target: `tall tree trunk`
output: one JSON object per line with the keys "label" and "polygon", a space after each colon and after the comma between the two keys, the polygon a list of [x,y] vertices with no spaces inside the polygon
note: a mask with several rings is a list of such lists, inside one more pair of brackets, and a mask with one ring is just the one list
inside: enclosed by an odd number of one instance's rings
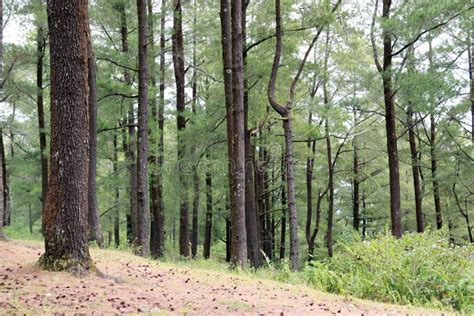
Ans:
{"label": "tall tree trunk", "polygon": [[332,155],[332,148],[330,132],[329,127],[329,112],[331,108],[328,91],[327,87],[329,79],[328,67],[329,51],[329,28],[327,28],[326,35],[326,44],[325,51],[324,70],[323,85],[324,103],[326,111],[325,126],[325,135],[327,151],[328,177],[328,205],[327,226],[326,243],[327,241],[328,256],[331,257],[333,256],[333,227],[334,205],[334,165]]}
{"label": "tall tree trunk", "polygon": [[138,86],[138,132],[137,155],[137,217],[137,232],[139,251],[140,256],[147,256],[149,252],[149,219],[148,184],[148,124],[147,120],[148,112],[148,95],[147,74],[148,70],[147,47],[148,28],[147,19],[147,4],[146,0],[137,0],[138,26],[138,57],[139,61]]}
{"label": "tall tree trunk", "polygon": [[100,248],[104,248],[104,243],[100,224],[100,220],[98,212],[96,186],[96,174],[97,152],[97,99],[96,76],[96,67],[91,38],[88,39],[88,74],[89,96],[88,102],[89,108],[89,167],[88,190],[88,221],[89,227],[88,231],[89,235],[89,241],[95,241]]}
{"label": "tall tree trunk", "polygon": [[[178,141],[178,161],[183,162],[186,157],[186,148],[185,141],[183,137],[183,133],[186,126],[186,119],[184,115],[185,109],[185,78],[184,55],[183,39],[182,20],[182,7],[181,0],[174,0],[173,21],[174,30],[172,39],[173,47],[173,59],[176,87],[176,95]],[[179,237],[180,255],[187,257],[189,256],[189,244],[190,240],[189,233],[189,210],[188,181],[187,176],[183,170],[178,170],[179,174],[180,187],[180,222]]]}
{"label": "tall tree trunk", "polygon": [[279,260],[283,260],[285,256],[286,244],[286,226],[288,209],[287,206],[287,198],[285,185],[286,179],[286,173],[285,166],[286,164],[285,159],[285,155],[283,152],[281,159],[281,202],[282,212],[280,236],[280,249]]}
{"label": "tall tree trunk", "polygon": [[[45,125],[44,103],[43,92],[43,60],[46,48],[46,36],[44,33],[44,27],[41,21],[37,21],[37,41],[36,86],[37,98],[36,98],[38,117],[39,143],[40,143],[41,171],[41,175],[42,193],[41,198],[42,208],[44,208],[44,203],[45,203],[48,184],[48,159],[46,149],[47,145]],[[37,2],[42,5],[42,0]]]}
{"label": "tall tree trunk", "polygon": [[[208,260],[210,256],[211,245],[212,223],[213,203],[212,180],[211,167],[209,161],[208,163],[206,174],[206,207],[205,230],[205,234],[203,252],[203,257]],[[206,153],[207,159],[209,160],[209,153]]]}
{"label": "tall tree trunk", "polygon": [[158,123],[159,136],[158,139],[158,167],[159,171],[157,175],[157,195],[159,202],[159,216],[155,220],[157,221],[155,226],[157,230],[156,248],[157,252],[156,255],[159,257],[163,255],[165,239],[164,227],[165,219],[163,195],[163,186],[162,173],[164,161],[164,119],[165,97],[165,71],[166,67],[165,62],[165,33],[166,11],[166,0],[162,0],[161,7],[160,30],[160,54],[159,87]]}
{"label": "tall tree trunk", "polygon": [[474,73],[474,19],[471,14],[471,28],[469,34],[470,32],[470,46],[468,47],[469,57],[469,70],[470,86],[470,90],[471,112],[471,141],[474,146]]}
{"label": "tall tree trunk", "polygon": [[[129,219],[130,227],[129,242],[135,244],[137,240],[137,213],[137,176],[136,153],[136,139],[135,116],[133,103],[130,102],[126,126],[128,122],[128,142],[126,150],[127,165],[128,165],[130,177],[129,182],[129,186],[130,212]],[[128,30],[126,8],[127,0],[122,0],[117,7],[118,12],[119,10],[121,25],[121,35],[122,51],[125,55],[129,55],[128,34]],[[130,89],[133,83],[129,71],[124,68],[124,79],[126,84]]]}
{"label": "tall tree trunk", "polygon": [[[1,164],[2,180],[2,191],[0,191],[2,193],[3,199],[2,205],[3,211],[3,226],[8,226],[9,224],[9,194],[8,177],[9,175],[7,169],[5,149],[3,139],[3,133],[0,138],[0,149],[1,153],[0,154],[3,158],[2,159]],[[10,141],[13,142],[13,140]]]}
{"label": "tall tree trunk", "polygon": [[[306,182],[307,200],[307,204],[306,225],[305,230],[306,240],[308,244],[308,255],[310,261],[313,255],[314,245],[314,241],[311,237],[311,226],[313,211],[313,170],[314,166],[315,146],[315,141],[308,137],[307,142],[307,146],[308,156],[306,162]],[[311,128],[312,124],[312,109],[310,109],[308,117],[308,128]]]}
{"label": "tall tree trunk", "polygon": [[247,35],[246,18],[248,1],[242,1],[242,22],[243,56],[244,78],[244,130],[246,131],[245,136],[245,180],[246,184],[245,189],[245,213],[247,236],[247,248],[248,258],[252,267],[259,268],[262,263],[260,249],[260,242],[258,228],[258,217],[256,204],[255,187],[255,181],[254,177],[255,173],[254,156],[254,147],[251,141],[251,133],[248,124],[249,96],[247,74],[247,54],[246,50],[247,42],[246,43]]}
{"label": "tall tree trunk", "polygon": [[234,170],[235,184],[234,189],[235,203],[235,207],[232,211],[231,218],[233,231],[232,236],[232,264],[243,267],[247,264],[247,245],[245,199],[245,138],[246,132],[244,128],[244,76],[242,26],[242,0],[231,0],[231,10],[232,48],[232,97],[234,109],[234,132],[233,136],[234,140]]}
{"label": "tall tree trunk", "polygon": [[[3,171],[3,167],[1,167],[0,174],[0,241],[5,241],[6,239],[3,231],[4,223],[4,214],[5,210],[4,203],[4,181],[3,179],[4,175]],[[0,127],[0,147],[1,145],[0,152],[0,166],[3,166],[4,156],[4,152],[3,147],[4,149],[3,140],[3,129],[4,128]],[[0,9],[2,8],[0,3]],[[0,80],[1,78],[1,73],[0,75]],[[1,10],[0,13],[2,13]]]}
{"label": "tall tree trunk", "polygon": [[[433,195],[435,207],[436,222],[436,226],[438,230],[442,228],[443,224],[441,205],[440,199],[439,184],[437,176],[437,145],[436,132],[435,107],[435,101],[433,96],[430,96],[430,104],[431,108],[430,113],[430,153],[431,171],[433,191]],[[429,60],[429,66],[430,72],[433,68],[433,55],[432,51],[431,38],[429,41],[429,50],[428,54]]]}
{"label": "tall tree trunk", "polygon": [[68,6],[58,0],[49,0],[48,5],[48,23],[50,35],[51,99],[51,169],[45,207],[44,222],[45,252],[40,259],[40,263],[44,268],[52,270],[69,270],[80,274],[94,267],[90,256],[87,240],[87,221],[88,199],[87,201],[89,136],[88,129],[89,118],[88,111],[88,43],[89,33],[87,1],[75,1]]}
{"label": "tall tree trunk", "polygon": [[[194,163],[192,172],[193,176],[193,200],[192,219],[191,242],[191,253],[193,258],[197,257],[198,239],[198,229],[199,225],[198,218],[199,214],[200,192],[200,181],[197,166],[198,165]],[[197,120],[197,110],[196,108],[198,99],[197,82],[197,73],[196,69],[197,65],[196,54],[196,30],[197,26],[196,9],[196,0],[193,0],[193,36],[192,59],[193,68],[192,81],[192,101],[191,99],[192,111],[193,117],[192,124],[195,124]],[[197,150],[196,145],[193,145],[193,159],[197,161]]]}
{"label": "tall tree trunk", "polygon": [[120,200],[119,182],[118,175],[118,134],[117,129],[114,131],[113,142],[114,149],[113,160],[113,172],[115,181],[114,188],[114,205],[115,209],[114,214],[114,236],[115,246],[118,247],[120,246],[120,204],[119,206]]}
{"label": "tall tree trunk", "polygon": [[298,226],[296,204],[295,179],[294,176],[293,149],[293,138],[291,110],[292,103],[289,100],[286,107],[281,106],[276,101],[274,96],[275,86],[279,68],[282,48],[282,37],[281,14],[281,9],[280,0],[275,0],[276,41],[276,46],[273,64],[267,92],[269,101],[272,107],[283,119],[283,125],[285,141],[285,146],[287,169],[287,179],[288,201],[289,215],[290,237],[290,266],[293,271],[298,269],[299,258],[298,249],[299,242],[298,239]]}
{"label": "tall tree trunk", "polygon": [[[392,76],[393,78],[392,59],[392,34],[386,25],[383,30],[383,45],[384,49],[383,58],[383,72],[382,70],[385,111],[386,134],[387,142],[387,151],[389,170],[390,202],[391,224],[391,229],[392,233],[395,237],[400,238],[402,234],[400,206],[400,185],[399,172],[398,151],[397,144],[395,102],[395,92],[393,89]],[[385,24],[390,19],[390,15],[392,0],[383,0],[383,13],[382,17]]]}
{"label": "tall tree trunk", "polygon": [[[149,150],[149,159],[151,171],[150,182],[150,196],[151,202],[150,204],[152,217],[151,228],[150,247],[151,253],[154,257],[158,257],[162,255],[162,246],[163,240],[160,238],[163,237],[162,231],[161,218],[162,214],[161,201],[162,195],[160,191],[161,181],[160,173],[161,169],[159,162],[160,149],[156,150]],[[157,134],[157,126],[159,134],[161,132],[159,128],[160,122],[160,111],[157,107],[156,92],[157,83],[155,73],[155,56],[154,24],[153,5],[152,0],[147,0],[148,12],[149,47],[151,52],[149,60],[150,68],[149,80],[153,90],[152,96],[149,104],[152,115],[151,125],[148,129],[150,143],[154,146],[160,146],[160,140],[161,135]]]}
{"label": "tall tree trunk", "polygon": [[[420,180],[420,163],[418,159],[418,153],[416,141],[416,136],[415,132],[416,124],[413,119],[413,100],[411,99],[413,92],[409,90],[409,95],[407,115],[407,125],[409,138],[410,152],[412,164],[412,170],[414,190],[415,200],[415,212],[416,216],[417,232],[424,232],[424,217],[422,207],[422,196]],[[414,75],[415,71],[415,55],[414,48],[412,45],[408,50],[408,60],[407,69],[409,74]]]}
{"label": "tall tree trunk", "polygon": [[[354,136],[353,141],[353,226],[356,231],[359,231],[360,221],[360,193],[359,195],[360,187],[360,179],[359,153],[358,141],[357,136]],[[358,122],[357,121],[357,112],[355,106],[353,110],[354,120],[354,126],[357,126]]]}

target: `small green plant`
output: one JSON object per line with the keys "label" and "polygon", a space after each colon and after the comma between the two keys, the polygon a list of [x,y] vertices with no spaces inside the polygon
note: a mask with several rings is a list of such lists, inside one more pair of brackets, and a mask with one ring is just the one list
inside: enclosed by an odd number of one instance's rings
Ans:
{"label": "small green plant", "polygon": [[474,265],[473,261],[474,249],[472,245],[458,246],[450,245],[446,236],[446,232],[428,232],[421,234],[412,233],[404,235],[402,239],[396,239],[388,234],[382,235],[369,241],[342,243],[332,259],[310,263],[303,272],[307,281],[315,287],[330,292],[340,294],[347,294],[362,298],[401,304],[411,304],[430,307],[443,308],[451,308],[458,311],[469,312],[474,312]]}

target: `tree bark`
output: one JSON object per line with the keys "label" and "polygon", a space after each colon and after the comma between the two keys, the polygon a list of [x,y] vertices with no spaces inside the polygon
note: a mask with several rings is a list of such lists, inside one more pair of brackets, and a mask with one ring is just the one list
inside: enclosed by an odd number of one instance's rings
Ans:
{"label": "tree bark", "polygon": [[151,226],[150,248],[152,256],[159,257],[163,255],[163,230],[161,218],[162,218],[162,185],[161,180],[160,149],[162,133],[160,129],[160,115],[162,114],[160,110],[161,102],[161,91],[160,94],[160,104],[157,109],[156,91],[157,83],[155,75],[155,56],[154,24],[153,5],[152,0],[147,0],[148,12],[149,47],[152,53],[150,57],[150,71],[149,80],[153,90],[152,96],[149,104],[152,115],[152,126],[148,128],[149,138],[151,144],[158,147],[156,152],[153,150],[149,151],[149,159],[151,171],[150,182],[150,194],[151,202],[150,204],[152,217]]}
{"label": "tree bark", "polygon": [[[440,200],[439,183],[437,177],[437,145],[436,132],[435,107],[435,102],[433,96],[430,96],[430,104],[431,108],[430,113],[430,137],[429,141],[430,145],[430,153],[431,171],[433,191],[433,195],[435,207],[436,222],[436,226],[438,230],[442,228],[443,224],[441,204]],[[431,40],[429,42],[429,50],[428,54],[429,60],[429,68],[431,72],[433,65],[433,58]]]}
{"label": "tree bark", "polygon": [[[415,201],[415,210],[416,218],[417,232],[424,232],[424,218],[422,206],[422,193],[420,179],[420,163],[418,159],[418,153],[416,141],[416,137],[415,130],[416,126],[413,120],[413,100],[411,100],[413,93],[411,90],[408,94],[409,98],[408,102],[407,119],[407,124],[409,139],[411,162],[412,160],[412,172],[414,189]],[[408,49],[408,61],[407,70],[409,74],[414,75],[415,71],[415,63],[414,48],[413,46]]]}
{"label": "tree bark", "polygon": [[138,85],[138,132],[137,155],[137,233],[138,245],[140,248],[138,253],[142,256],[147,256],[149,252],[149,219],[148,184],[148,124],[147,120],[148,112],[148,93],[147,74],[148,70],[147,43],[148,32],[147,15],[147,4],[146,0],[137,0],[138,26],[138,56],[139,62]]}
{"label": "tree bark", "polygon": [[114,238],[115,246],[118,247],[120,246],[120,204],[119,206],[120,200],[119,182],[118,177],[118,134],[117,130],[118,129],[114,130],[113,143],[114,148],[113,161],[113,170],[115,182],[114,189],[114,205],[115,209],[114,216]]}
{"label": "tree bark", "polygon": [[[186,126],[186,119],[184,115],[185,107],[185,78],[184,55],[183,39],[182,20],[182,7],[181,0],[174,0],[173,21],[174,30],[172,39],[174,72],[175,73],[176,89],[177,124],[178,134],[178,157],[179,165],[181,165],[186,157],[186,147],[184,142],[183,133]],[[181,185],[180,192],[180,214],[179,237],[180,255],[187,257],[189,256],[189,244],[190,240],[189,233],[189,208],[188,185],[187,175],[185,174],[186,170],[178,170],[179,174],[179,180]]]}
{"label": "tree bark", "polygon": [[[389,169],[390,203],[391,225],[392,234],[399,239],[402,235],[400,204],[400,190],[399,167],[396,129],[395,96],[395,91],[393,90],[392,75],[392,36],[391,31],[385,26],[383,30],[383,45],[384,49],[383,58],[383,72],[382,70],[385,111],[386,134],[387,144],[387,152]],[[390,18],[392,0],[383,0],[383,12],[382,17],[385,24]]]}
{"label": "tree bark", "polygon": [[234,111],[234,129],[233,133],[234,143],[234,170],[235,184],[234,189],[235,203],[235,207],[232,211],[231,217],[233,230],[232,239],[232,264],[243,267],[247,264],[247,245],[245,199],[245,136],[246,132],[244,128],[244,109],[243,54],[242,31],[242,0],[231,0],[231,9],[232,49],[232,96]]}
{"label": "tree bark", "polygon": [[[4,223],[4,215],[5,211],[4,202],[4,198],[5,198],[3,193],[4,191],[4,175],[3,168],[4,154],[3,133],[3,129],[4,128],[0,127],[0,164],[2,170],[0,170],[0,241],[4,241],[7,239],[6,238],[3,231]],[[1,79],[1,72],[0,74],[0,81]],[[0,3],[0,9],[2,8]],[[0,13],[2,13],[1,10]]]}
{"label": "tree bark", "polygon": [[[136,153],[136,140],[135,117],[133,103],[130,103],[128,113],[128,143],[126,147],[126,152],[127,164],[130,176],[129,183],[130,215],[128,217],[127,222],[129,222],[130,230],[130,234],[128,234],[129,243],[135,244],[137,240],[137,195],[137,176]],[[126,8],[127,0],[122,0],[117,6],[120,16],[121,29],[120,31],[121,35],[122,51],[125,55],[129,55],[128,34],[128,30]],[[129,89],[133,84],[129,71],[124,68],[124,80]]]}
{"label": "tree bark", "polygon": [[[97,145],[97,98],[96,75],[95,57],[93,51],[92,40],[89,36],[88,43],[88,74],[89,96],[88,104],[89,104],[89,171],[88,186],[88,221],[89,227],[88,231],[89,237],[89,241],[95,241],[100,248],[104,248],[104,243],[101,229],[97,203],[96,182]],[[90,31],[90,25],[89,28],[89,35]]]}
{"label": "tree bark", "polygon": [[89,121],[88,104],[88,43],[89,33],[87,0],[76,0],[68,6],[58,0],[49,0],[48,5],[48,23],[50,35],[51,99],[51,169],[45,206],[44,222],[45,252],[40,259],[40,263],[44,268],[52,270],[69,270],[79,274],[94,268],[89,252],[87,240],[87,218],[88,202],[87,198],[88,176],[88,156],[89,144],[88,125]]}
{"label": "tree bark", "polygon": [[[193,166],[192,175],[193,173],[193,200],[192,219],[191,242],[191,254],[194,259],[197,255],[199,228],[199,224],[198,220],[199,214],[200,192],[200,182],[199,175],[196,162]],[[192,98],[191,102],[193,119],[191,124],[195,124],[197,120],[197,109],[196,109],[198,97],[197,82],[197,73],[196,69],[197,65],[196,54],[196,30],[197,26],[196,7],[196,0],[193,0],[193,36],[192,59],[193,70],[191,88],[192,86]],[[196,145],[193,145],[193,159],[197,159],[197,150]]]}
{"label": "tree bark", "polygon": [[[353,226],[356,231],[359,231],[360,221],[360,193],[359,195],[360,187],[360,178],[359,154],[358,141],[357,136],[354,136],[353,141]],[[357,114],[355,106],[353,111],[354,119],[354,126],[357,126],[358,122],[357,121]]]}
{"label": "tree bark", "polygon": [[[211,242],[212,226],[213,204],[212,180],[211,168],[208,162],[206,173],[206,208],[205,231],[205,235],[203,251],[203,256],[206,260],[210,258]],[[207,152],[207,159],[209,159],[209,155]]]}
{"label": "tree bark", "polygon": [[281,198],[282,216],[281,220],[280,241],[280,249],[279,260],[283,260],[285,256],[286,244],[286,232],[288,208],[287,205],[287,198],[285,185],[286,179],[286,174],[285,165],[286,167],[285,156],[283,152],[281,159]]}
{"label": "tree bark", "polygon": [[[283,119],[283,125],[285,141],[285,145],[287,169],[287,179],[288,201],[289,215],[290,237],[290,265],[292,270],[294,271],[298,269],[299,258],[298,249],[298,226],[296,204],[294,172],[293,155],[293,145],[291,108],[292,104],[291,100],[287,102],[286,107],[279,105],[275,100],[274,94],[276,81],[280,64],[281,53],[282,49],[282,37],[281,14],[280,0],[275,0],[276,41],[276,46],[273,64],[267,92],[269,101],[272,107]],[[298,77],[296,77],[292,85],[293,89]]]}

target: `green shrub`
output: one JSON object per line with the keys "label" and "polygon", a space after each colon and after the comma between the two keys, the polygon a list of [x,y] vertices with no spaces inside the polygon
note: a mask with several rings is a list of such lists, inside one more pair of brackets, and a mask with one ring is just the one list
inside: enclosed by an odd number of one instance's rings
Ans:
{"label": "green shrub", "polygon": [[441,308],[446,307],[465,312],[474,312],[474,249],[473,245],[459,246],[453,246],[449,244],[444,232],[428,232],[421,234],[411,233],[398,240],[387,234],[369,241],[359,242],[348,242],[340,244],[332,259],[313,263],[307,266],[304,272],[306,280],[314,286],[323,290],[339,294],[347,294],[366,299],[402,304],[410,304]]}

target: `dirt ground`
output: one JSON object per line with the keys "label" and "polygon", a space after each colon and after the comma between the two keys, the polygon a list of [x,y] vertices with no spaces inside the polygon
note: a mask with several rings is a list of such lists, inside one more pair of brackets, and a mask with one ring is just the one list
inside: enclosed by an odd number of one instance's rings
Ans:
{"label": "dirt ground", "polygon": [[45,272],[34,266],[42,251],[40,244],[32,244],[16,241],[0,242],[0,315],[112,315],[116,314],[189,315],[379,315],[443,315],[443,313],[429,310],[383,304],[326,294],[302,285],[290,285],[271,281],[200,269],[192,269],[140,258],[128,253],[112,250],[92,250],[92,255],[99,270],[112,278],[105,278],[92,275],[79,279],[67,273]]}

